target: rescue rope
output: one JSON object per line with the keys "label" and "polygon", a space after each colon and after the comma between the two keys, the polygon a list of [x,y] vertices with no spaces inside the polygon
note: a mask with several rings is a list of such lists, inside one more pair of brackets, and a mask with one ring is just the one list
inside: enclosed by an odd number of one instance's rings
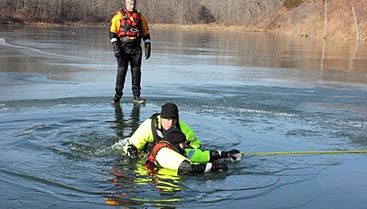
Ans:
{"label": "rescue rope", "polygon": [[254,153],[241,152],[241,155],[244,156],[257,156],[276,155],[310,155],[329,154],[367,154],[367,150],[339,150],[335,151],[299,151],[281,152],[252,152]]}

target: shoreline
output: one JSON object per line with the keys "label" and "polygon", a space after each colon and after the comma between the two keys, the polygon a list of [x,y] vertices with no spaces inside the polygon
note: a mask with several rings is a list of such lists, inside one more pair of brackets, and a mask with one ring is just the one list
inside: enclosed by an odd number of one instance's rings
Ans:
{"label": "shoreline", "polygon": [[333,41],[357,42],[362,43],[366,43],[367,45],[367,40],[358,40],[349,38],[345,38],[334,36],[328,36],[324,37],[320,36],[312,36],[308,34],[304,34],[302,33],[298,34],[294,34],[290,31],[284,29],[280,30],[268,30],[259,28],[251,27],[236,25],[214,24],[200,24],[190,25],[168,24],[151,24],[150,27],[153,28],[173,30],[177,29],[184,30],[193,30],[210,31],[214,31],[223,30],[223,28],[228,29],[226,30],[234,31],[236,30],[240,32],[259,32],[274,33],[278,33],[286,35],[291,37],[295,37],[311,39],[321,39]]}
{"label": "shoreline", "polygon": [[[286,35],[291,37],[295,37],[311,39],[321,39],[335,41],[355,42],[367,44],[367,40],[359,40],[334,36],[328,36],[324,37],[320,36],[312,36],[308,34],[295,34],[288,30],[282,29],[277,30],[264,29],[239,25],[214,24],[170,24],[152,23],[154,24],[149,24],[149,28],[153,28],[171,30],[189,30],[212,31],[216,31],[226,29],[226,30],[244,32],[257,32],[278,33]],[[58,23],[36,22],[28,22],[24,23],[16,23],[12,25],[24,26],[47,27],[83,27],[87,26],[96,27],[100,27],[104,26],[108,27],[108,23],[93,23],[87,24],[79,22],[68,22],[60,24]],[[0,25],[10,25],[13,23],[1,23]]]}
{"label": "shoreline", "polygon": [[243,32],[272,32],[271,30],[267,30],[256,28],[250,28],[245,26],[235,25],[215,24],[195,24],[189,25],[171,24],[151,24],[150,27],[152,27],[162,29],[176,29],[193,30],[212,31],[223,30],[223,28],[233,31],[235,30]]}

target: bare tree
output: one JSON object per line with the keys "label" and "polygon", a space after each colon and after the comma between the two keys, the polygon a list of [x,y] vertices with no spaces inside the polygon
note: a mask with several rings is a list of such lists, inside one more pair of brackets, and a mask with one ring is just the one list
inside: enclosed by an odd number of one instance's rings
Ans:
{"label": "bare tree", "polygon": [[359,32],[357,19],[354,7],[354,2],[353,0],[351,1],[349,0],[349,4],[352,10],[352,12],[354,20],[355,28],[356,36],[356,40],[360,40],[359,36]]}
{"label": "bare tree", "polygon": [[324,30],[323,34],[324,40],[326,38],[326,34],[327,20],[327,0],[324,0]]}
{"label": "bare tree", "polygon": [[[366,0],[335,0],[331,1],[325,0],[225,0],[156,0],[142,1],[138,0],[138,8],[147,19],[149,23],[194,24],[201,23],[213,23],[229,25],[234,25],[257,26],[261,28],[273,29],[279,27],[278,23],[291,28],[292,23],[287,22],[287,18],[298,24],[311,16],[308,12],[321,13],[321,18],[319,23],[323,24],[323,34],[317,33],[325,38],[328,32],[332,35],[333,22],[327,18],[335,18],[335,11],[338,9],[333,5],[344,5],[349,2],[348,10],[352,12],[356,39],[363,39],[366,35]],[[61,23],[74,22],[108,24],[117,9],[122,7],[124,0],[12,0],[0,0],[0,22],[41,22]],[[307,10],[307,15],[302,15],[302,6]],[[339,21],[348,21],[349,17]],[[199,15],[207,15],[206,19]],[[307,8],[308,4],[313,6]]]}

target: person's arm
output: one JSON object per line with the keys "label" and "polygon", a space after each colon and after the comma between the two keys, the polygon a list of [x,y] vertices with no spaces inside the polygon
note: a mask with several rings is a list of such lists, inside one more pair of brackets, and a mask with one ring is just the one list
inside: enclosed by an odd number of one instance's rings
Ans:
{"label": "person's arm", "polygon": [[118,36],[117,34],[118,34],[120,26],[120,18],[121,18],[119,14],[117,14],[112,18],[109,31],[109,36],[111,44],[112,44],[115,57],[119,57],[120,55],[120,48]]}
{"label": "person's arm", "polygon": [[187,145],[195,149],[199,149],[201,145],[201,141],[197,138],[194,132],[189,125],[188,125],[183,121],[179,120],[179,123],[181,131],[184,133],[187,140]]}
{"label": "person's arm", "polygon": [[145,57],[146,59],[150,58],[151,52],[151,40],[150,36],[149,27],[147,22],[144,16],[141,14],[142,32],[142,37],[144,42],[145,52]]}
{"label": "person's arm", "polygon": [[151,127],[151,119],[147,119],[138,127],[130,138],[130,144],[135,146],[136,147],[138,151],[142,151],[147,143],[155,141],[154,140],[154,138]]}
{"label": "person's arm", "polygon": [[185,154],[186,156],[191,162],[196,163],[207,163],[211,161],[211,151],[207,150],[204,151],[199,149],[186,148],[185,150]]}
{"label": "person's arm", "polygon": [[148,23],[144,15],[140,14],[142,26],[142,35],[143,39],[149,35],[150,35],[150,33]]}
{"label": "person's arm", "polygon": [[230,159],[233,161],[240,161],[241,157],[241,152],[235,149],[228,151],[224,151],[206,150],[194,149],[190,148],[186,148],[185,150],[185,154],[186,156],[191,162],[196,163],[203,163],[212,162],[219,159]]}
{"label": "person's arm", "polygon": [[110,38],[117,37],[117,35],[119,31],[120,27],[120,23],[121,17],[119,14],[116,14],[111,20],[111,22],[109,32]]}
{"label": "person's arm", "polygon": [[223,163],[207,163],[193,164],[186,160],[180,164],[180,165],[178,169],[178,174],[193,173],[203,173],[221,171],[219,172],[227,171],[228,169],[227,165]]}
{"label": "person's arm", "polygon": [[234,162],[236,161],[240,161],[241,157],[242,156],[240,151],[235,149],[231,149],[233,150],[225,151],[220,151],[210,150],[210,160],[211,162],[216,160],[225,158],[229,159]]}
{"label": "person's arm", "polygon": [[160,167],[167,168],[173,170],[177,170],[178,174],[193,173],[204,173],[214,171],[225,171],[229,168],[223,163],[192,163],[189,159],[177,152],[167,147],[164,147],[160,149],[156,155],[155,159],[155,163]]}

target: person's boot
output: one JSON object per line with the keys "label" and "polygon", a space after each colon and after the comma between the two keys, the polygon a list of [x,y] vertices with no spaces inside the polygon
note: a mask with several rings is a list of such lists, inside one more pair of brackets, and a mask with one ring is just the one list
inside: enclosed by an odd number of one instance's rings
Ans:
{"label": "person's boot", "polygon": [[145,99],[144,99],[140,97],[134,97],[134,103],[140,104],[144,104],[145,103]]}
{"label": "person's boot", "polygon": [[117,95],[117,93],[111,101],[111,103],[115,104],[120,102],[121,96],[122,95]]}

